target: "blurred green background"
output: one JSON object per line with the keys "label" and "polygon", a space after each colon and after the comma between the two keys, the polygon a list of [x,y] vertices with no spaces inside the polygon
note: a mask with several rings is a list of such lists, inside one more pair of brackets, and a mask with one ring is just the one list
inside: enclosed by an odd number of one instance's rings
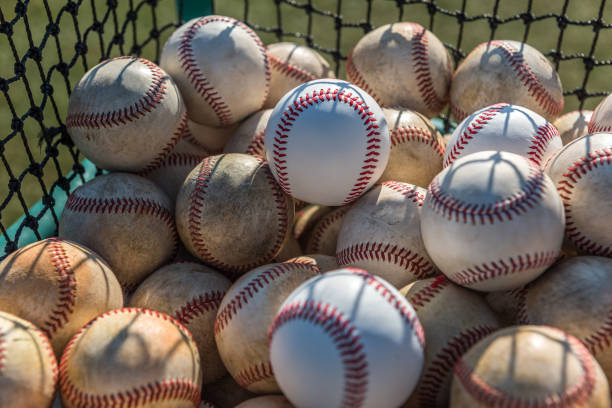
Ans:
{"label": "blurred green background", "polygon": [[[25,120],[23,130],[9,140],[13,118],[24,116],[31,106],[40,106],[44,98],[41,86],[46,81],[53,87],[53,101],[47,100],[43,111],[45,127],[59,127],[65,114],[69,91],[88,68],[96,64],[103,55],[139,54],[155,61],[172,28],[152,32],[154,24],[159,28],[178,22],[175,0],[135,0],[103,1],[33,0],[28,2],[1,0],[0,23],[12,22],[13,35],[0,34],[0,80],[15,77],[15,61],[23,58],[32,45],[39,47],[47,30],[53,31],[53,22],[60,30],[47,38],[39,64],[31,57],[25,61],[25,75],[28,85],[22,78],[12,82],[0,98],[0,147],[5,159],[0,166],[0,203],[8,196],[10,176],[17,178],[33,163],[39,163],[47,154],[48,142],[39,140],[42,130],[38,122],[30,117]],[[585,65],[582,58],[592,52],[596,61],[612,60],[612,30],[607,28],[600,31],[597,43],[592,50],[595,33],[589,20],[597,19],[602,0],[553,0],[513,1],[473,0],[466,3],[461,50],[466,54],[479,43],[489,40],[492,31],[487,16],[497,15],[502,23],[497,27],[494,38],[523,40],[527,27],[523,18],[513,16],[526,12],[524,19],[536,18],[529,26],[527,42],[546,53],[556,48],[560,33],[557,19],[553,14],[561,14],[564,9],[568,20],[586,22],[581,25],[570,25],[565,29],[560,49],[563,55],[574,55],[580,58],[560,62],[559,71],[565,91],[585,86],[589,92],[606,92],[612,88],[611,65],[596,66],[585,84]],[[365,32],[367,16],[370,12],[372,25],[377,26],[401,19],[418,22],[429,28],[432,20],[427,4],[406,4],[399,8],[396,1],[382,0],[367,1],[363,0],[299,0],[280,3],[278,10],[275,0],[217,0],[214,13],[244,19],[261,27],[278,27],[290,34],[282,39],[307,44],[304,34],[310,26],[314,45],[333,50],[339,44],[343,58]],[[0,213],[0,223],[6,227],[43,196],[43,188],[38,178],[28,172],[23,178],[20,190]],[[456,15],[464,0],[439,0],[434,3],[450,13],[436,12],[433,17],[433,32],[445,43],[456,46],[460,29],[460,22]],[[56,163],[49,159],[43,168],[43,183],[47,186],[71,170],[75,160],[66,146],[60,145]],[[49,73],[49,66],[65,61],[70,67],[67,81],[57,70]],[[260,32],[264,44],[279,41],[277,32]],[[578,98],[569,95],[566,99],[566,112],[578,108]],[[612,20],[612,11],[607,5],[603,11],[603,23]],[[592,109],[602,98],[588,98],[584,108]],[[78,55],[76,46],[79,42],[88,49],[84,55]],[[343,25],[339,40],[334,26],[341,21]],[[15,18],[20,5],[25,5],[25,15]],[[344,76],[343,62],[338,66],[340,77]],[[313,13],[307,12],[310,5],[317,10]],[[331,54],[323,54],[332,62]],[[334,17],[336,13],[342,16],[341,20]],[[32,155],[25,151],[28,145]]]}

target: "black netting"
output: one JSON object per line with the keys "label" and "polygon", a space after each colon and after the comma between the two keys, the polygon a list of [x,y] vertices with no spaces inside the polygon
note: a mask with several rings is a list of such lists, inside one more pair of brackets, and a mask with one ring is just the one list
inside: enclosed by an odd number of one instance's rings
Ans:
{"label": "black netting", "polygon": [[608,45],[612,39],[612,26],[604,21],[611,16],[604,0],[494,1],[468,0],[219,0],[211,3],[205,0],[2,0],[0,7],[0,48],[3,58],[0,68],[0,89],[4,100],[0,102],[0,239],[0,259],[17,247],[25,233],[39,238],[53,233],[62,211],[58,203],[75,186],[75,182],[92,176],[97,170],[82,164],[83,157],[75,150],[63,124],[70,90],[89,67],[108,57],[131,54],[157,61],[164,42],[178,22],[209,11],[242,19],[256,29],[266,44],[282,40],[302,43],[318,50],[334,64],[337,76],[344,77],[344,63],[350,49],[363,34],[382,24],[405,20],[416,21],[430,29],[445,43],[456,64],[477,44],[492,39],[512,39],[527,42],[542,51],[553,63],[559,72],[565,90],[567,111],[582,108],[591,109],[608,93],[612,51]]}

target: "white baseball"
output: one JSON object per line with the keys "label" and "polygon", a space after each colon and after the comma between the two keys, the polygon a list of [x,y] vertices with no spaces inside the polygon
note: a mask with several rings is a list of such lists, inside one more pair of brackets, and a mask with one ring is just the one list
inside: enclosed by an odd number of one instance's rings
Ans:
{"label": "white baseball", "polygon": [[280,308],[269,330],[270,357],[275,376],[285,396],[296,406],[323,407],[355,406],[364,407],[397,407],[407,399],[418,381],[423,366],[425,341],[421,325],[413,309],[405,298],[387,282],[360,269],[346,268],[327,273],[309,280],[293,291]]}
{"label": "white baseball", "polygon": [[612,209],[611,193],[612,189],[612,133],[595,133],[577,139],[567,145],[552,159],[547,167],[546,171],[556,186],[565,206],[566,226],[566,237],[580,253],[612,257],[612,228],[608,220],[608,215]]}
{"label": "white baseball", "polygon": [[270,73],[267,54],[263,45],[256,33],[243,23],[231,17],[212,15],[193,19],[179,27],[170,37],[166,43],[162,52],[160,65],[174,78],[183,96],[190,119],[203,125],[224,127],[236,123],[262,107],[268,94]]}
{"label": "white baseball", "polygon": [[344,81],[327,79],[308,82],[294,89],[283,97],[273,111],[266,129],[265,140],[266,155],[275,178],[284,191],[295,198],[311,203],[334,206],[345,205],[359,197],[379,179],[387,164],[390,148],[390,138],[387,123],[381,109],[371,96],[361,89]]}
{"label": "white baseball", "polygon": [[505,40],[496,40],[479,44],[463,61],[455,71],[451,85],[450,96],[451,109],[455,118],[460,121],[464,119],[475,111],[498,102],[505,102],[525,106],[552,122],[562,112],[564,104],[563,91],[559,76],[552,65],[541,52],[525,43]]}
{"label": "white baseball", "polygon": [[612,131],[612,121],[610,113],[612,109],[612,96],[609,95],[599,103],[595,110],[594,110],[588,125],[588,133],[604,132],[608,132]]}
{"label": "white baseball", "polygon": [[308,47],[289,42],[272,43],[266,47],[269,59],[271,75],[270,78],[270,91],[264,107],[273,108],[280,99],[290,90],[303,83],[317,79],[324,78],[334,78],[335,76],[328,62],[318,53],[314,50]]}
{"label": "white baseball", "polygon": [[557,129],[564,145],[578,138],[586,135],[589,133],[588,128],[593,112],[589,110],[578,110],[569,112],[557,118],[553,124]]}
{"label": "white baseball", "polygon": [[169,75],[153,63],[145,59],[125,56],[107,60],[95,66],[85,74],[71,93],[66,120],[66,127],[72,139],[81,152],[96,165],[107,170],[120,171],[140,171],[160,161],[171,152],[180,135],[180,128],[185,119],[185,107],[177,86]]}
{"label": "white baseball", "polygon": [[562,147],[562,142],[557,129],[543,117],[529,109],[520,106],[504,103],[500,103],[482,109],[465,118],[454,130],[446,148],[444,159],[444,168],[450,165],[457,159],[472,153],[487,150],[499,150],[514,153],[532,161],[537,165],[542,166]]}
{"label": "white baseball", "polygon": [[472,289],[483,291],[494,291],[515,289],[533,280],[556,261],[560,253],[565,222],[562,202],[553,183],[540,167],[513,153],[494,151],[483,151],[462,157],[441,172],[430,184],[421,212],[421,232],[427,252],[438,268],[453,282]]}

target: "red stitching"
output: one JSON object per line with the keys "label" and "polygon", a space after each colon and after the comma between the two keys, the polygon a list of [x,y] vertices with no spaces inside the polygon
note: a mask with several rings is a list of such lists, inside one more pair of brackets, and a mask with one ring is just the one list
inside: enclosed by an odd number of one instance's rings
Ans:
{"label": "red stitching", "polygon": [[480,46],[485,46],[488,44],[498,47],[502,52],[516,73],[518,77],[528,89],[529,93],[533,96],[537,103],[551,116],[558,116],[563,109],[564,101],[557,101],[550,95],[531,70],[524,60],[522,53],[507,42],[502,40],[499,40],[488,43],[484,43]]}
{"label": "red stitching", "polygon": [[431,132],[427,130],[411,126],[401,127],[391,130],[391,146],[392,148],[402,144],[414,141],[415,142],[425,143],[430,146],[442,157],[444,156],[445,148]]}
{"label": "red stitching", "polygon": [[51,311],[47,319],[41,324],[41,328],[49,338],[52,338],[55,332],[63,327],[69,321],[69,315],[73,313],[73,308],[75,304],[76,292],[76,280],[68,257],[62,245],[64,240],[60,238],[49,238],[47,251],[55,268],[59,283],[58,287],[59,291],[57,302]]}
{"label": "red stitching", "polygon": [[192,402],[193,406],[197,408],[201,398],[199,388],[196,384],[186,379],[169,379],[140,385],[131,389],[110,394],[96,395],[87,393],[87,391],[81,390],[71,381],[67,373],[68,360],[72,355],[75,346],[87,329],[97,321],[106,317],[122,313],[137,313],[146,314],[169,321],[183,334],[190,339],[195,348],[195,343],[191,334],[183,325],[169,315],[148,309],[134,308],[121,308],[105,312],[91,320],[74,335],[66,347],[61,359],[60,368],[60,387],[62,395],[68,400],[70,404],[78,408],[88,408],[103,407],[107,408],[116,407],[126,408],[140,406],[144,403],[152,403],[157,401],[180,400]]}
{"label": "red stitching", "polygon": [[402,297],[396,297],[382,281],[380,281],[378,277],[358,268],[346,267],[350,272],[361,277],[380,294],[383,298],[385,300],[397,310],[403,318],[406,324],[409,325],[414,332],[423,350],[425,347],[425,336],[423,328],[416,314],[414,314],[408,309],[407,304],[410,304]]}
{"label": "red stitching", "polygon": [[611,345],[612,333],[612,314],[609,314],[606,318],[603,324],[600,328],[581,340],[586,346],[595,357]]}
{"label": "red stitching", "polygon": [[[218,259],[211,254],[207,247],[205,237],[201,234],[200,229],[202,212],[201,207],[203,205],[208,184],[214,168],[218,160],[221,156],[211,156],[204,159],[201,163],[198,175],[195,181],[194,189],[190,196],[190,205],[188,215],[189,231],[194,248],[202,260],[211,265],[228,272],[241,273],[252,269],[261,265],[274,257],[283,243],[289,226],[289,211],[287,201],[281,189],[276,182],[269,169],[264,169],[264,173],[273,192],[278,218],[278,233],[273,247],[266,253],[256,260],[248,264],[236,265],[230,265]],[[261,157],[253,156],[266,166],[267,163]]]}
{"label": "red stitching", "polygon": [[68,114],[66,121],[66,125],[67,129],[74,128],[108,128],[116,126],[124,125],[128,122],[136,120],[144,116],[155,108],[164,98],[169,76],[165,73],[155,64],[145,59],[128,56],[123,56],[110,59],[103,62],[104,63],[117,60],[127,59],[140,62],[149,68],[152,76],[151,84],[149,88],[142,97],[131,105],[120,109],[107,112],[77,112]]}
{"label": "red stitching", "polygon": [[356,181],[347,197],[341,205],[346,205],[360,196],[368,186],[378,162],[379,150],[381,146],[379,127],[373,113],[363,100],[352,93],[341,90],[328,88],[327,90],[323,89],[301,96],[289,105],[281,117],[276,130],[273,144],[272,155],[273,166],[276,172],[278,183],[287,194],[291,196],[291,189],[287,169],[287,152],[288,134],[301,113],[315,104],[332,101],[346,103],[355,110],[363,121],[367,135],[367,145],[362,168]]}
{"label": "red stitching", "polygon": [[214,326],[214,333],[216,337],[229,323],[242,307],[247,305],[251,299],[268,285],[278,278],[294,270],[315,270],[318,274],[318,268],[311,264],[307,263],[288,262],[275,265],[262,271],[247,281],[232,299],[227,301],[225,305],[217,314]]}
{"label": "red stitching", "polygon": [[264,140],[265,134],[265,130],[255,135],[249,144],[247,148],[246,153],[247,154],[255,156],[259,156],[263,158],[266,156],[265,149]]}
{"label": "red stitching", "polygon": [[412,202],[417,204],[420,207],[422,207],[425,197],[425,195],[419,191],[417,187],[406,183],[394,181],[386,181],[380,184],[385,187],[387,187],[405,196],[405,199]]}
{"label": "red stitching", "polygon": [[208,16],[197,19],[181,37],[177,58],[192,84],[205,101],[213,110],[219,119],[221,126],[227,126],[233,123],[231,110],[222,97],[206,77],[198,65],[192,46],[192,41],[198,29],[208,23],[221,21],[229,23],[241,28],[255,41],[264,58],[266,85],[266,91],[261,104],[262,107],[266,99],[269,91],[270,71],[267,53],[258,36],[247,26],[243,23],[230,17],[218,16]]}
{"label": "red stitching", "polygon": [[477,224],[493,223],[497,221],[512,220],[513,216],[522,214],[535,206],[542,197],[544,189],[544,174],[541,168],[529,163],[529,175],[520,191],[515,193],[508,197],[491,203],[470,203],[454,197],[442,190],[437,177],[430,183],[428,195],[431,199],[431,208],[446,218],[458,222]]}
{"label": "red stitching", "polygon": [[346,73],[348,81],[362,89],[374,99],[379,105],[383,105],[381,100],[373,91],[367,83],[365,79],[357,69],[354,64],[352,55],[354,50],[351,50],[348,56],[346,64]]}
{"label": "red stitching", "polygon": [[309,244],[309,247],[312,253],[317,253],[321,250],[322,240],[324,235],[331,226],[343,218],[350,208],[348,207],[340,207],[340,208],[326,215],[317,223],[313,229],[312,234],[312,239]]}
{"label": "red stitching", "polygon": [[592,115],[588,125],[588,133],[608,132],[612,131],[612,126],[605,126],[601,124],[596,123],[596,114],[598,113],[598,109],[595,109],[595,110]]}
{"label": "red stitching", "polygon": [[440,293],[443,289],[451,284],[449,280],[443,275],[439,275],[436,279],[426,286],[422,288],[417,292],[412,295],[409,300],[410,303],[416,311],[417,311],[426,304],[432,301],[436,295]]}
{"label": "red stitching", "polygon": [[459,107],[452,103],[452,100],[450,104],[451,111],[453,115],[456,119],[457,121],[461,121],[466,118],[469,114],[469,113],[459,108]]}
{"label": "red stitching", "polygon": [[311,300],[305,302],[297,301],[284,306],[276,316],[268,332],[269,345],[271,344],[273,337],[277,330],[285,324],[294,320],[301,320],[309,322],[316,326],[321,327],[324,332],[329,335],[341,357],[344,369],[344,385],[342,402],[341,407],[361,407],[365,401],[368,382],[368,364],[363,344],[358,331],[348,318],[331,305]]}
{"label": "red stitching", "polygon": [[452,274],[449,278],[454,282],[462,286],[471,286],[480,282],[496,278],[502,276],[506,276],[526,271],[550,266],[555,263],[559,256],[559,252],[549,251],[544,252],[536,252],[532,254],[524,254],[481,264],[472,266]]}
{"label": "red stitching", "polygon": [[434,265],[420,255],[408,249],[399,247],[396,245],[374,242],[366,242],[357,244],[341,249],[336,255],[337,262],[340,266],[354,264],[364,260],[380,261],[398,265],[413,274],[419,279],[427,278],[435,269]]}
{"label": "red stitching", "polygon": [[173,152],[167,156],[164,160],[155,167],[139,173],[139,175],[145,177],[151,175],[155,171],[165,167],[188,167],[186,166],[195,167],[202,161],[203,157],[196,154],[176,152]]}
{"label": "red stitching", "polygon": [[446,102],[438,97],[433,86],[433,80],[429,69],[428,52],[428,41],[426,35],[428,30],[416,23],[409,23],[414,31],[411,42],[412,48],[412,54],[417,82],[417,86],[425,104],[432,112],[438,112],[442,110]]}
{"label": "red stitching", "polygon": [[[59,373],[59,367],[55,355],[53,348],[50,342],[49,337],[44,334],[44,332],[32,324],[31,328],[37,335],[40,338],[42,347],[47,354],[48,360],[52,367],[51,368],[53,375],[53,381],[54,388],[57,384]],[[2,350],[1,333],[0,336],[0,373],[2,368]]]}
{"label": "red stitching", "polygon": [[263,362],[248,367],[238,373],[234,376],[234,380],[242,387],[248,389],[249,386],[260,381],[265,380],[269,378],[273,378],[273,369],[270,362],[268,360],[267,362]]}
{"label": "red stitching", "polygon": [[453,163],[459,156],[465,147],[488,123],[496,115],[504,108],[509,105],[505,103],[499,103],[489,107],[472,120],[471,120],[466,128],[456,141],[451,148],[447,148],[448,154],[444,162],[444,167],[446,167]]}
{"label": "red stitching", "polygon": [[217,311],[226,292],[217,290],[215,291],[209,292],[195,296],[173,313],[173,317],[182,324],[186,326],[194,319],[206,312]]}
{"label": "red stitching", "polygon": [[451,338],[446,344],[432,359],[427,370],[423,373],[418,390],[418,399],[421,407],[434,407],[438,405],[437,401],[440,395],[441,387],[445,379],[449,377],[456,362],[476,343],[498,329],[486,326],[476,326],[463,331]]}
{"label": "red stitching", "polygon": [[597,373],[594,361],[583,344],[573,336],[567,335],[559,330],[554,329],[564,335],[573,350],[577,355],[583,370],[583,374],[579,382],[567,389],[561,394],[553,394],[541,397],[536,400],[532,399],[524,399],[519,396],[509,394],[504,391],[494,388],[478,377],[464,360],[460,358],[454,369],[455,376],[461,383],[463,387],[476,401],[487,406],[493,406],[501,408],[526,408],[530,407],[545,408],[560,408],[572,406],[586,406],[593,391],[597,378]]}
{"label": "red stitching", "polygon": [[168,163],[166,160],[170,158],[173,154],[174,148],[187,127],[187,122],[188,118],[185,112],[178,127],[173,134],[172,138],[170,140],[162,150],[140,173],[140,175],[146,175]]}
{"label": "red stitching", "polygon": [[303,82],[308,82],[317,79],[315,75],[310,73],[299,67],[289,63],[281,60],[272,54],[268,48],[268,56],[270,63],[271,68],[274,69],[280,73],[283,74],[292,79]]}
{"label": "red stitching", "polygon": [[570,203],[573,195],[573,190],[578,181],[590,171],[596,168],[607,165],[612,163],[612,148],[605,148],[589,153],[588,157],[583,157],[575,161],[572,166],[563,175],[557,186],[559,194],[563,200],[566,222],[566,235],[579,250],[590,254],[609,257],[612,253],[612,248],[593,241],[581,232],[576,225],[572,213],[572,207]]}
{"label": "red stitching", "polygon": [[534,139],[529,148],[527,154],[529,159],[533,161],[536,165],[541,166],[544,155],[548,147],[551,140],[556,136],[560,136],[558,131],[555,126],[548,122],[546,124],[539,127],[534,135]]}

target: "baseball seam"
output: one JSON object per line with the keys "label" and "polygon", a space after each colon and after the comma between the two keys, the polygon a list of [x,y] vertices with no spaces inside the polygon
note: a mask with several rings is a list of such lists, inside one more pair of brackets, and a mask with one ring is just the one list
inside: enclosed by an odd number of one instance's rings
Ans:
{"label": "baseball seam", "polygon": [[340,266],[355,264],[359,264],[360,261],[373,261],[390,263],[401,267],[412,274],[419,279],[423,279],[432,273],[435,269],[434,265],[421,255],[406,248],[401,247],[389,243],[375,242],[362,242],[343,248],[337,252],[336,257],[337,261]]}
{"label": "baseball seam", "polygon": [[244,369],[239,372],[234,376],[234,380],[242,387],[246,389],[255,383],[272,378],[273,378],[273,371],[270,361],[262,362],[252,365]]}
{"label": "baseball seam", "polygon": [[99,320],[120,313],[130,313],[134,312],[147,314],[170,321],[184,335],[191,341],[192,345],[196,347],[192,334],[179,322],[166,314],[147,309],[133,308],[122,308],[102,313],[93,319],[79,330],[72,338],[68,344],[62,356],[59,368],[60,374],[60,389],[63,397],[72,405],[78,408],[107,407],[134,407],[153,402],[175,400],[192,402],[194,407],[198,407],[201,397],[198,385],[188,379],[168,379],[161,381],[156,381],[138,386],[128,390],[120,391],[110,394],[96,395],[80,389],[71,381],[67,372],[68,361],[71,356],[78,341],[89,327]]}
{"label": "baseball seam", "polygon": [[424,194],[419,191],[416,187],[407,183],[393,181],[384,181],[381,185],[401,194],[405,197],[405,200],[411,201],[416,204],[420,207],[422,207],[425,198]]}
{"label": "baseball seam", "polygon": [[588,127],[588,133],[610,132],[612,130],[612,126],[608,126],[598,123],[597,124],[596,117],[598,109],[596,109],[593,113],[589,122]]}
{"label": "baseball seam", "polygon": [[524,399],[519,396],[511,395],[504,391],[492,387],[474,373],[473,369],[461,357],[455,366],[454,371],[455,377],[459,382],[464,390],[478,402],[487,406],[493,406],[502,408],[519,407],[526,407],[559,408],[573,406],[586,406],[593,391],[596,380],[596,369],[594,361],[583,344],[572,336],[567,336],[567,340],[574,352],[576,353],[582,367],[583,374],[578,382],[560,393],[551,394],[537,398],[537,400],[529,399]]}
{"label": "baseball seam", "polygon": [[159,154],[142,170],[138,173],[143,176],[144,176],[165,165],[171,164],[166,161],[172,156],[178,153],[173,153],[174,148],[178,142],[181,136],[184,132],[184,130],[187,126],[187,115],[188,114],[184,113],[177,128],[169,141]]}
{"label": "baseball seam", "polygon": [[212,311],[216,313],[226,292],[218,290],[208,292],[194,296],[191,300],[187,301],[186,303],[173,313],[173,317],[182,324],[186,326],[193,320],[206,312],[210,312]]}
{"label": "baseball seam", "polygon": [[410,142],[416,142],[423,143],[433,148],[433,149],[440,157],[444,157],[445,150],[443,146],[433,134],[428,130],[427,130],[412,126],[403,126],[391,130],[391,149]]}
{"label": "baseball seam", "polygon": [[346,73],[348,81],[360,88],[370,95],[379,105],[383,106],[381,99],[374,93],[367,83],[365,79],[355,66],[352,55],[354,50],[351,50],[348,56],[346,64]]}
{"label": "baseball seam", "polygon": [[[264,254],[256,260],[247,264],[231,265],[218,259],[212,255],[207,246],[205,239],[200,231],[202,209],[200,208],[204,203],[209,181],[217,162],[220,156],[206,157],[202,162],[196,179],[194,188],[189,198],[188,223],[188,228],[194,250],[202,260],[227,272],[240,273],[255,268],[272,259],[276,256],[284,241],[289,225],[289,210],[287,201],[281,189],[274,179],[269,169],[265,168],[263,170],[269,185],[272,188],[276,207],[277,221],[277,235],[273,246]],[[268,165],[262,158],[255,156],[263,165]]]}
{"label": "baseball seam", "polygon": [[560,137],[558,130],[550,123],[546,121],[546,125],[539,126],[528,149],[527,155],[529,159],[539,166],[542,166],[542,161],[551,141],[556,136]]}
{"label": "baseball seam", "polygon": [[315,254],[320,252],[323,242],[326,237],[330,227],[339,223],[350,208],[348,207],[340,207],[340,208],[326,215],[314,226],[311,234],[311,238],[308,242],[306,252]]}
{"label": "baseball seam", "polygon": [[[58,380],[59,372],[59,368],[58,363],[56,359],[54,351],[48,336],[47,337],[43,331],[32,324],[31,329],[36,333],[40,340],[42,344],[41,345],[45,352],[47,353],[48,359],[52,366],[53,379],[52,380],[54,390]],[[2,350],[0,350],[0,372],[2,368]],[[0,342],[0,349],[2,348],[1,340]],[[0,336],[1,339],[1,333]]]}
{"label": "baseball seam", "polygon": [[317,76],[299,67],[288,62],[283,61],[275,56],[268,50],[268,56],[270,63],[271,69],[276,71],[291,79],[293,79],[301,83],[304,82],[308,82],[317,79]]}
{"label": "baseball seam", "polygon": [[51,309],[50,314],[45,321],[41,324],[41,328],[48,337],[52,338],[55,332],[63,327],[69,320],[69,316],[73,313],[76,300],[76,278],[68,257],[62,245],[64,240],[60,238],[50,238],[48,241],[47,252],[54,266],[57,275],[59,294],[55,306]]}
{"label": "baseball seam", "polygon": [[291,196],[291,189],[287,167],[288,134],[301,113],[315,104],[332,101],[345,103],[352,107],[362,120],[366,131],[366,150],[360,173],[347,196],[341,205],[346,205],[360,196],[366,189],[376,169],[380,153],[381,143],[379,128],[377,122],[365,101],[349,92],[342,90],[328,88],[327,90],[323,89],[301,96],[291,104],[287,108],[281,117],[276,129],[272,149],[272,160],[278,183],[287,194]]}
{"label": "baseball seam", "polygon": [[437,294],[441,293],[443,289],[451,284],[449,280],[443,275],[439,275],[434,281],[422,288],[411,296],[409,300],[410,303],[417,312],[421,307],[423,307],[434,299]]}
{"label": "baseball seam", "polygon": [[530,163],[528,177],[524,182],[521,190],[505,198],[489,203],[470,203],[454,197],[442,190],[437,177],[430,183],[428,195],[431,199],[429,204],[430,208],[447,219],[459,222],[477,224],[492,224],[498,221],[512,220],[514,216],[523,214],[536,205],[542,197],[545,186],[544,174],[540,167]]}
{"label": "baseball seam", "polygon": [[528,90],[530,94],[544,111],[553,116],[558,116],[561,112],[563,108],[563,100],[557,101],[553,98],[539,81],[528,65],[525,61],[521,53],[510,44],[502,40],[489,42],[491,45],[499,47],[509,63],[512,67],[519,78]]}
{"label": "baseball seam", "polygon": [[258,133],[253,137],[248,146],[246,150],[246,154],[255,156],[259,156],[265,158],[265,146],[264,144],[265,130]]}
{"label": "baseball seam", "polygon": [[612,253],[612,247],[602,244],[596,242],[579,230],[574,219],[573,210],[571,203],[574,193],[574,189],[578,182],[589,172],[599,167],[612,164],[612,148],[604,148],[599,150],[589,153],[587,157],[582,157],[574,162],[563,175],[557,186],[557,190],[562,198],[565,211],[566,227],[566,235],[575,246],[580,250],[594,255],[603,256],[610,256]]}
{"label": "baseball seam", "polygon": [[456,362],[475,344],[482,339],[495,331],[497,329],[488,326],[480,325],[464,330],[451,338],[444,346],[433,358],[428,368],[422,375],[418,391],[418,399],[421,407],[434,407],[438,405],[437,401],[440,395],[441,387],[446,378],[452,375],[452,370]]}
{"label": "baseball seam", "polygon": [[448,275],[449,279],[462,286],[469,287],[484,281],[536,269],[548,267],[558,260],[559,251],[546,251],[544,252],[536,252],[532,254],[527,254],[517,255],[504,259],[500,259],[496,261],[486,262],[479,265],[475,265],[454,273]]}
{"label": "baseball seam", "polygon": [[433,86],[433,81],[429,67],[428,54],[428,47],[427,30],[419,24],[411,23],[413,34],[411,41],[412,49],[412,56],[414,63],[414,67],[418,89],[425,104],[434,114],[442,110],[446,102],[438,97]]}
{"label": "baseball seam", "polygon": [[356,327],[351,323],[350,319],[346,317],[338,310],[331,305],[311,300],[304,302],[297,301],[284,306],[276,316],[268,332],[269,345],[271,344],[275,333],[284,325],[295,320],[303,320],[321,328],[330,338],[336,347],[342,361],[344,372],[344,385],[341,407],[361,407],[365,401],[368,382],[368,366],[367,357],[364,351],[364,347]]}
{"label": "baseball seam", "polygon": [[452,115],[453,115],[458,122],[462,121],[463,120],[468,116],[468,112],[465,111],[461,109],[451,101],[450,106]]}
{"label": "baseball seam", "polygon": [[492,118],[498,114],[500,110],[509,105],[505,103],[500,103],[491,106],[482,112],[470,122],[464,131],[460,134],[458,138],[452,146],[447,148],[448,155],[444,161],[444,167],[446,167],[453,163],[459,156],[466,146],[488,123]]}
{"label": "baseball seam", "polygon": [[129,122],[140,119],[153,110],[159,105],[165,96],[167,84],[170,78],[155,64],[145,59],[126,56],[109,59],[102,63],[118,60],[128,59],[142,63],[150,70],[152,76],[152,80],[149,88],[141,98],[132,104],[132,105],[106,112],[82,112],[70,113],[66,119],[66,128],[85,128],[89,129],[96,128],[109,128],[126,124]]}
{"label": "baseball seam", "polygon": [[202,161],[203,157],[195,154],[178,152],[173,152],[166,157],[163,161],[159,163],[156,167],[148,169],[138,174],[144,177],[150,176],[152,174],[156,171],[164,168],[173,167],[184,167],[189,166],[192,168],[198,165]]}

